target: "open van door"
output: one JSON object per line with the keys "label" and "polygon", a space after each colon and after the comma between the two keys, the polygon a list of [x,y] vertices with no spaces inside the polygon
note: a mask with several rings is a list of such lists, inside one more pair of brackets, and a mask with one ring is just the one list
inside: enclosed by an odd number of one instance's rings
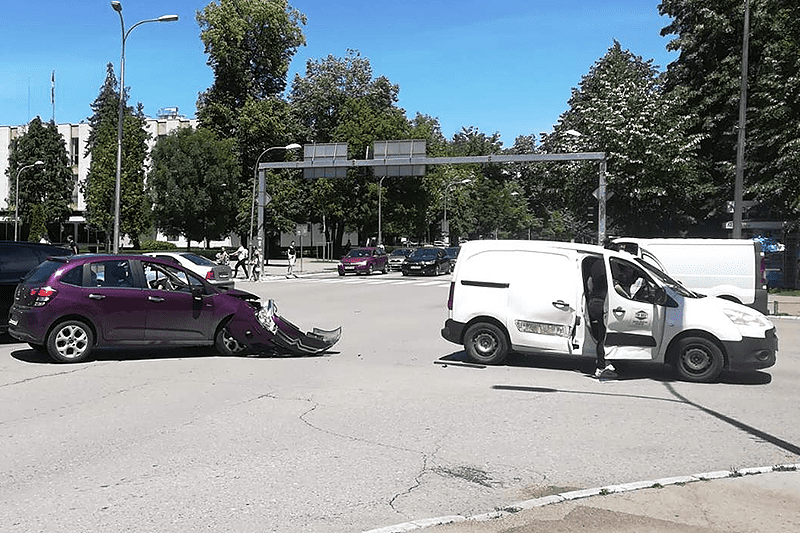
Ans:
{"label": "open van door", "polygon": [[533,347],[538,351],[565,354],[572,354],[576,328],[576,319],[582,310],[579,305],[581,293],[580,287],[577,254],[569,250],[550,250],[520,251],[512,264],[516,270],[510,278],[511,284],[508,294],[508,313],[506,326],[513,349],[525,351]]}
{"label": "open van door", "polygon": [[654,360],[658,356],[665,320],[665,308],[655,304],[655,295],[659,287],[643,269],[631,262],[615,257],[610,257],[607,266],[610,281],[607,302],[607,332],[605,346],[607,359]]}

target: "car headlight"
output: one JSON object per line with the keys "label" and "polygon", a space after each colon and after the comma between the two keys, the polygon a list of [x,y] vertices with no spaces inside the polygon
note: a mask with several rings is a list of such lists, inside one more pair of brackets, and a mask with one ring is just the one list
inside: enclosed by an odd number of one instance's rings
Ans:
{"label": "car headlight", "polygon": [[737,326],[746,327],[771,328],[773,325],[768,319],[761,314],[756,312],[751,312],[736,308],[730,308],[726,307],[723,310],[727,317]]}
{"label": "car headlight", "polygon": [[260,307],[256,314],[258,322],[267,330],[274,334],[277,333],[277,324],[274,322],[273,318],[277,311],[277,307],[273,300],[270,299],[267,304]]}

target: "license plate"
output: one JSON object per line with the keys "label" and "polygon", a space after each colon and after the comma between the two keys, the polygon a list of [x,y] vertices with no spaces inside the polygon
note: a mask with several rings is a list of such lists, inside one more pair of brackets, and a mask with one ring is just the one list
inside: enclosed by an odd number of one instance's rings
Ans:
{"label": "license plate", "polygon": [[409,268],[414,269],[419,269],[422,267],[417,265],[413,265]]}
{"label": "license plate", "polygon": [[346,270],[355,270],[355,267],[353,266],[347,266],[343,268]]}

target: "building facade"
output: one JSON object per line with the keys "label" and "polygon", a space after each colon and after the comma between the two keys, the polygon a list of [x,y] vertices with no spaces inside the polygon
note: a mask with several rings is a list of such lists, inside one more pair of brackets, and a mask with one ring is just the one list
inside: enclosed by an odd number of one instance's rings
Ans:
{"label": "building facade", "polygon": [[[92,244],[96,242],[96,234],[86,225],[84,215],[86,207],[85,200],[81,191],[81,184],[85,182],[91,163],[91,155],[86,153],[90,127],[88,123],[82,122],[78,124],[58,124],[57,128],[64,140],[72,171],[74,182],[72,201],[73,214],[66,223],[62,225],[61,234],[56,240],[63,243],[70,234],[80,243]],[[20,126],[0,126],[0,240],[12,240],[14,235],[14,212],[9,200],[11,196],[10,190],[14,180],[6,174],[9,166],[10,144],[13,139],[26,133],[27,124]],[[158,139],[180,128],[187,127],[197,127],[197,119],[188,119],[178,113],[178,108],[166,108],[159,111],[157,118],[146,118],[145,127],[150,135],[148,142],[148,152],[152,149]],[[149,167],[149,157],[144,164]],[[19,180],[25,180],[23,174]]]}

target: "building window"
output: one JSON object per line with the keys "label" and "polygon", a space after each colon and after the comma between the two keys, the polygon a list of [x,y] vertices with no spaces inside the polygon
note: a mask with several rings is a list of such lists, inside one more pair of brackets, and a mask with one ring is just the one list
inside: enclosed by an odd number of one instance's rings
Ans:
{"label": "building window", "polygon": [[71,164],[76,167],[79,163],[80,158],[79,143],[79,137],[71,137]]}

